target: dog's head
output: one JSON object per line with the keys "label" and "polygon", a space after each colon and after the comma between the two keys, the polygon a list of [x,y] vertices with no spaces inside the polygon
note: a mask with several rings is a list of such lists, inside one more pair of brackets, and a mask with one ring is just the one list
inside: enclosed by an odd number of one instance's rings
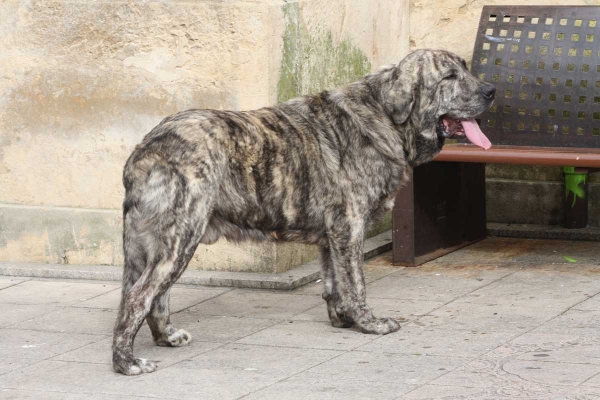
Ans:
{"label": "dog's head", "polygon": [[390,69],[390,83],[383,97],[384,109],[402,131],[409,131],[414,137],[418,162],[427,161],[437,154],[443,145],[446,138],[456,135],[466,135],[469,140],[480,147],[488,148],[491,144],[479,129],[473,118],[487,110],[494,100],[495,90],[494,86],[480,81],[468,71],[465,61],[456,55],[442,50],[418,50],[411,53],[397,65]]}

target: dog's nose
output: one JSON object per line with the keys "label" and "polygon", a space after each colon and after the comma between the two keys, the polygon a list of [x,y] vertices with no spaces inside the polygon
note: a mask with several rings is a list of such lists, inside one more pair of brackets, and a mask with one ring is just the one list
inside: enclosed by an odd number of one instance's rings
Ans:
{"label": "dog's nose", "polygon": [[493,85],[489,84],[485,83],[487,84],[482,85],[480,90],[484,96],[485,97],[489,99],[494,98],[496,90],[496,89]]}

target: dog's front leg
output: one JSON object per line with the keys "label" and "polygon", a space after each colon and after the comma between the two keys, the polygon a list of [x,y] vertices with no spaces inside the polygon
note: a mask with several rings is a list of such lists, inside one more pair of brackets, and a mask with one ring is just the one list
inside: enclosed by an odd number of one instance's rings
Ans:
{"label": "dog's front leg", "polygon": [[[390,318],[376,318],[366,303],[366,289],[363,271],[363,264],[364,226],[355,226],[351,223],[338,223],[335,228],[331,229],[329,235],[329,245],[331,260],[333,289],[331,292],[333,296],[327,300],[330,320],[334,309],[337,317],[343,316],[343,320],[352,320],[362,332],[382,335],[397,331],[401,328],[398,322]],[[327,294],[327,280],[325,289]]]}
{"label": "dog's front leg", "polygon": [[330,246],[323,246],[321,249],[322,273],[324,285],[324,290],[322,296],[327,303],[327,310],[332,326],[339,328],[349,328],[354,326],[354,321],[348,316],[342,314],[338,314],[336,307],[340,300],[340,296],[338,292],[337,283],[332,261]]}

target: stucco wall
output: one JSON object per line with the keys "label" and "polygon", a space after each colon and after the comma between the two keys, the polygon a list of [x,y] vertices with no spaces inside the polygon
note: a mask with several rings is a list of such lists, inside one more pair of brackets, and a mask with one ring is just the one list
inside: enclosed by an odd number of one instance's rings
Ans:
{"label": "stucco wall", "polygon": [[[257,108],[304,93],[317,91],[353,81],[380,65],[399,61],[408,51],[408,0],[303,0],[290,2],[282,0],[119,1],[85,2],[67,0],[49,1],[9,0],[0,3],[0,123],[0,261],[56,262],[118,264],[122,262],[120,231],[120,210],[123,193],[121,178],[122,166],[137,142],[166,115],[189,108],[246,109]],[[286,269],[316,255],[314,249],[296,245],[246,245],[234,248],[225,242],[211,247],[201,246],[191,264],[194,268],[273,271]]]}
{"label": "stucco wall", "polygon": [[[564,181],[560,167],[518,166],[488,165],[486,170],[487,180],[487,197],[488,221],[527,224],[562,224],[563,212]],[[474,1],[468,0],[410,0],[410,40],[411,48],[443,48],[456,53],[470,62],[482,7],[488,5],[600,5],[600,0],[583,0],[573,1],[547,0],[523,1],[497,0]],[[596,173],[591,180],[589,206],[589,224],[600,227],[600,179]]]}

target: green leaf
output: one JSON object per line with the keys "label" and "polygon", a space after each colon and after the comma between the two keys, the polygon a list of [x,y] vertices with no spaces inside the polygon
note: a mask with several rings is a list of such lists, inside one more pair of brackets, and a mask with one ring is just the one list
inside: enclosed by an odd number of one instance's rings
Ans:
{"label": "green leaf", "polygon": [[571,207],[574,207],[577,198],[585,199],[585,185],[587,177],[587,173],[575,173],[575,167],[562,167],[565,174],[565,179],[566,199],[571,191],[573,194],[573,202]]}

